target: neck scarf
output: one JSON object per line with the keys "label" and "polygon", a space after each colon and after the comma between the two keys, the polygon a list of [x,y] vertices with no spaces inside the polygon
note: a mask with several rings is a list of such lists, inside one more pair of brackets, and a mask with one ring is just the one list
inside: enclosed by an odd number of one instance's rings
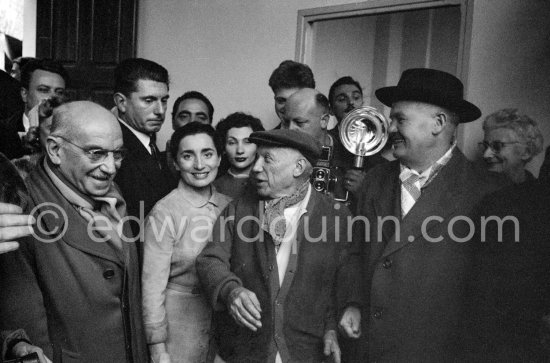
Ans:
{"label": "neck scarf", "polygon": [[265,204],[265,214],[262,228],[270,234],[277,249],[283,241],[286,232],[287,222],[284,216],[284,210],[289,207],[298,203],[304,199],[307,193],[309,185],[309,181],[306,181],[291,195],[268,201]]}

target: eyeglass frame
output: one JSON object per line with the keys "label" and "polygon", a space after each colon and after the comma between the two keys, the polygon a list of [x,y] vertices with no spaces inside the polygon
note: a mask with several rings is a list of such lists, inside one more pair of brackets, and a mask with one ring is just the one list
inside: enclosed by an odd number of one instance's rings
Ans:
{"label": "eyeglass frame", "polygon": [[[506,145],[517,144],[522,144],[524,143],[517,141],[511,142],[497,141],[499,140],[490,142],[486,141],[483,141],[478,143],[479,147],[480,147],[482,148],[484,153],[489,147],[495,154],[499,154]],[[495,145],[500,145],[502,146],[495,147]]]}
{"label": "eyeglass frame", "polygon": [[[104,161],[111,152],[115,161],[116,162],[120,162],[126,157],[128,153],[128,149],[122,147],[118,149],[114,150],[110,150],[99,148],[93,148],[87,149],[81,146],[76,144],[64,137],[60,135],[51,135],[51,136],[60,138],[83,151],[90,161],[94,163],[100,163]],[[99,159],[95,160],[96,157],[99,157]]]}

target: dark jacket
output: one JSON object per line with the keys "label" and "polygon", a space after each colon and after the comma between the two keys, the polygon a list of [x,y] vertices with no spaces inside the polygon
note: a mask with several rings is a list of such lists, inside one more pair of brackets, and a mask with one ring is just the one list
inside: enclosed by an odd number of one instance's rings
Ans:
{"label": "dark jacket", "polygon": [[[160,157],[162,170],[152,156],[144,146],[127,126],[120,123],[123,135],[124,146],[128,149],[128,155],[123,161],[121,167],[118,171],[115,180],[120,189],[127,204],[127,212],[129,216],[137,217],[142,223],[155,204],[177,186],[177,178],[171,174],[166,166],[164,158]],[[131,225],[135,235],[139,235],[143,227],[133,222]],[[137,242],[139,256],[141,262],[143,246],[141,242]],[[143,203],[143,208],[140,208],[140,203]]]}
{"label": "dark jacket", "polygon": [[[364,223],[357,224],[354,247],[356,252],[352,263],[348,265],[349,281],[357,282],[356,288],[348,290],[355,293],[347,297],[349,303],[361,303],[363,307],[363,331],[368,343],[370,360],[380,362],[448,362],[456,351],[459,321],[462,307],[466,280],[472,264],[472,243],[456,242],[469,234],[469,226],[461,217],[473,217],[474,206],[487,194],[497,187],[483,170],[477,168],[456,148],[449,162],[429,184],[422,189],[422,194],[405,218],[401,220],[400,204],[401,192],[399,177],[400,172],[399,161],[382,164],[372,169],[367,175],[369,181],[358,198],[358,215],[367,217],[370,224],[370,230],[363,229]],[[381,219],[385,217],[395,218],[383,223]],[[429,241],[440,236],[441,240],[434,242]],[[450,238],[453,231],[457,238]],[[357,361],[368,361],[366,357]]]}
{"label": "dark jacket", "polygon": [[[28,187],[32,204],[38,207],[38,214],[43,213],[35,230],[40,238],[46,237],[44,233],[52,233],[48,238],[59,237],[58,241],[47,243],[32,237],[22,240],[18,251],[0,256],[0,288],[2,292],[0,311],[0,320],[3,329],[24,328],[34,344],[43,348],[48,357],[53,357],[54,362],[147,362],[148,358],[142,319],[140,285],[136,251],[127,243],[123,243],[123,250],[117,250],[108,243],[94,242],[87,233],[87,222],[79,213],[59,192],[49,178],[43,168],[39,167],[29,176]],[[66,218],[60,217],[60,211],[64,211]]]}
{"label": "dark jacket", "polygon": [[[242,198],[230,203],[218,219],[213,229],[213,243],[209,243],[197,259],[197,268],[201,282],[207,295],[218,314],[217,329],[221,339],[220,355],[228,362],[269,362],[278,349],[284,362],[319,362],[323,360],[323,336],[327,330],[336,330],[336,284],[338,272],[346,258],[346,252],[349,245],[346,241],[347,225],[349,213],[345,207],[334,202],[330,197],[312,191],[306,213],[301,217],[297,231],[297,254],[292,252],[283,284],[279,287],[275,250],[270,236],[261,229],[256,217],[260,216],[263,206],[255,195],[244,194]],[[237,286],[243,286],[256,294],[262,309],[262,328],[255,332],[237,325],[225,310],[228,294]],[[314,242],[307,241],[308,236],[312,238],[321,236],[323,225],[326,229],[326,241]],[[334,242],[335,233],[341,237],[339,243]],[[334,224],[339,219],[339,225]]]}
{"label": "dark jacket", "polygon": [[10,117],[0,120],[0,151],[9,159],[19,158],[28,153],[24,150],[23,144],[19,136],[18,132],[25,132],[22,121],[23,111],[12,114]]}
{"label": "dark jacket", "polygon": [[550,185],[534,181],[514,185],[489,196],[480,204],[479,215],[492,218],[496,217],[502,220],[510,218],[500,226],[494,221],[486,224],[484,242],[480,244],[475,256],[471,278],[468,285],[466,300],[467,304],[462,319],[462,334],[461,339],[464,343],[461,358],[465,362],[548,362],[550,358],[550,223]]}

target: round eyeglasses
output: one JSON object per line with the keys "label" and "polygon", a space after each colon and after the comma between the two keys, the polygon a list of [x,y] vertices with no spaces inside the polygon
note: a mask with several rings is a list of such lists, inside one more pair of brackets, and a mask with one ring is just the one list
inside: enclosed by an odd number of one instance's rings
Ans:
{"label": "round eyeglasses", "polygon": [[129,151],[125,148],[121,148],[114,150],[109,150],[98,148],[85,148],[80,146],[76,144],[64,137],[59,135],[51,135],[62,139],[68,143],[78,148],[83,151],[90,161],[94,163],[99,163],[104,161],[108,157],[109,153],[112,153],[114,158],[115,162],[119,162],[123,160],[127,155]]}
{"label": "round eyeglasses", "polygon": [[489,148],[495,153],[497,154],[501,152],[503,148],[507,145],[516,144],[522,144],[519,142],[513,142],[493,141],[491,142],[485,141],[481,142],[478,143],[478,144],[482,152],[484,152]]}

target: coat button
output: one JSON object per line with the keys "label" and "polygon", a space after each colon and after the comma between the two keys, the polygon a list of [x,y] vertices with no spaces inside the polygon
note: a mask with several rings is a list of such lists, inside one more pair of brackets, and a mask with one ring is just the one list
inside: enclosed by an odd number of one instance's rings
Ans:
{"label": "coat button", "polygon": [[376,319],[380,319],[382,316],[382,310],[380,309],[378,309],[374,311],[373,316]]}
{"label": "coat button", "polygon": [[384,269],[390,269],[392,265],[392,262],[389,258],[385,260],[382,265]]}
{"label": "coat button", "polygon": [[103,276],[106,279],[110,279],[114,277],[115,273],[113,269],[108,269],[104,271]]}

